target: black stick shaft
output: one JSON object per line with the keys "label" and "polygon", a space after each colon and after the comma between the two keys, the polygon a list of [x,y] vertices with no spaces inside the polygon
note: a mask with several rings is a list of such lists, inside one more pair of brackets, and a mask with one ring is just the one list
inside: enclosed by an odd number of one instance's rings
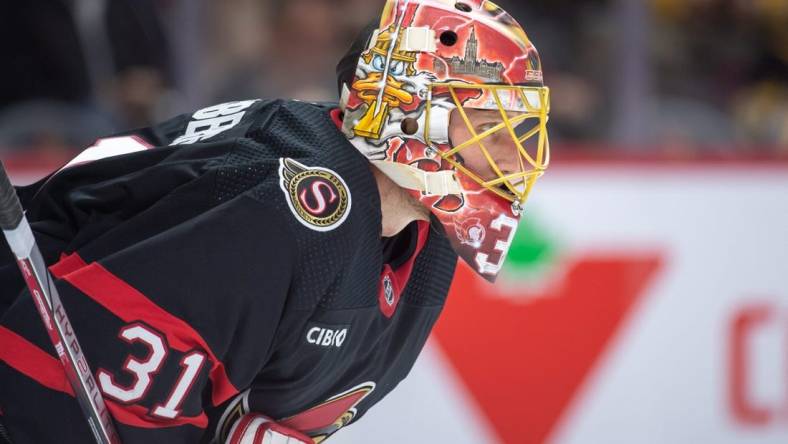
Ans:
{"label": "black stick shaft", "polygon": [[18,226],[23,216],[22,207],[16,195],[15,189],[11,184],[8,176],[2,162],[0,162],[0,229],[5,230],[12,230]]}
{"label": "black stick shaft", "polygon": [[97,442],[101,444],[121,444],[92,372],[82,351],[53,281],[35,241],[32,231],[25,217],[19,200],[2,163],[0,163],[0,227],[17,260],[18,265],[53,345],[64,367],[65,373],[87,420]]}

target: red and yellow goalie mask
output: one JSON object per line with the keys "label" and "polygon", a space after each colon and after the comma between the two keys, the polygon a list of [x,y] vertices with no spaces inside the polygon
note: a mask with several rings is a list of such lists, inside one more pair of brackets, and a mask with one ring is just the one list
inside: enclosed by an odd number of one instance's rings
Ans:
{"label": "red and yellow goalie mask", "polygon": [[342,103],[344,111],[343,130],[353,145],[396,183],[409,191],[432,211],[441,222],[455,250],[477,273],[492,281],[501,269],[529,195],[537,179],[543,174],[549,163],[549,146],[546,129],[549,110],[549,90],[544,86],[539,56],[519,24],[507,13],[490,1],[388,0],[379,25],[362,53],[352,83],[344,85]]}

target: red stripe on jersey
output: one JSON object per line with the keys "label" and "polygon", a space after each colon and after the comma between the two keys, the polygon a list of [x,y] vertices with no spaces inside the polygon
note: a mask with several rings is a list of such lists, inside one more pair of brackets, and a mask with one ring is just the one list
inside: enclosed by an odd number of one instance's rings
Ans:
{"label": "red stripe on jersey", "polygon": [[408,260],[408,261],[396,269],[393,273],[401,289],[404,289],[411,275],[416,259],[424,248],[428,237],[430,226],[429,222],[421,220],[417,221],[418,231],[416,248],[412,255]]}
{"label": "red stripe on jersey", "polygon": [[[0,360],[5,362],[11,367],[24,374],[46,388],[64,393],[74,398],[74,392],[67,379],[61,362],[14,332],[0,325],[0,342],[3,346],[0,350]],[[147,417],[148,410],[140,406],[124,406],[108,400],[104,400],[114,418],[120,422],[132,426],[146,428],[160,428],[171,427],[189,424],[202,428],[208,428],[208,417],[203,413],[195,417],[187,417],[183,416],[173,419],[168,419],[164,422],[159,422]]]}
{"label": "red stripe on jersey", "polygon": [[[415,250],[407,261],[394,271],[389,264],[384,264],[384,268],[381,274],[378,299],[380,310],[385,317],[391,318],[396,310],[402,293],[410,278],[416,259],[425,246],[429,233],[430,226],[428,222],[420,220],[417,223],[418,230]],[[386,288],[386,279],[390,280],[391,288]]]}
{"label": "red stripe on jersey", "polygon": [[212,402],[216,407],[239,392],[229,379],[223,364],[215,355],[201,335],[186,322],[161,308],[136,289],[97,263],[94,262],[62,277],[76,288],[117,316],[127,322],[142,320],[165,335],[171,347],[182,352],[187,352],[197,348],[205,351],[213,362],[209,375],[213,385]]}
{"label": "red stripe on jersey", "polygon": [[24,338],[5,327],[0,326],[0,343],[4,345],[0,349],[0,360],[4,361],[11,367],[49,389],[65,393],[73,397],[74,393],[66,377],[65,372],[60,361]]}
{"label": "red stripe on jersey", "polygon": [[207,428],[209,421],[206,414],[203,412],[194,417],[189,417],[181,415],[173,419],[169,419],[157,421],[155,418],[148,416],[149,411],[144,407],[137,405],[123,405],[115,402],[109,399],[105,399],[106,404],[113,417],[118,421],[124,424],[136,427],[149,429],[154,428],[165,428],[186,425],[192,425],[202,429]]}
{"label": "red stripe on jersey", "polygon": [[[10,366],[48,389],[61,392],[74,398],[74,392],[67,379],[61,362],[14,332],[0,325],[0,342],[3,346],[0,350],[0,359]],[[204,412],[195,417],[182,416],[164,421],[157,421],[148,417],[148,410],[140,405],[124,406],[105,398],[105,403],[115,419],[124,424],[144,428],[164,428],[189,424],[205,429],[208,425],[208,418]]]}
{"label": "red stripe on jersey", "polygon": [[50,271],[55,278],[61,278],[65,275],[73,272],[87,265],[83,259],[76,253],[68,255],[63,255],[57,263],[49,267]]}

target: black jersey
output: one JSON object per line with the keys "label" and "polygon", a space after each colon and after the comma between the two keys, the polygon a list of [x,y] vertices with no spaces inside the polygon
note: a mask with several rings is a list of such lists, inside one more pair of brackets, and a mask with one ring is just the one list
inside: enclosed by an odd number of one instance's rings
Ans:
{"label": "black jersey", "polygon": [[[380,199],[369,162],[338,131],[332,106],[290,101],[244,101],[207,108],[154,127],[104,139],[60,171],[18,191],[77,334],[124,442],[220,442],[234,420],[248,411],[259,412],[321,440],[360,416],[396,386],[409,372],[443,306],[457,259],[438,223],[414,222],[395,238],[382,241]],[[7,251],[0,258],[0,415],[14,443],[86,443],[91,435],[35,309]]]}

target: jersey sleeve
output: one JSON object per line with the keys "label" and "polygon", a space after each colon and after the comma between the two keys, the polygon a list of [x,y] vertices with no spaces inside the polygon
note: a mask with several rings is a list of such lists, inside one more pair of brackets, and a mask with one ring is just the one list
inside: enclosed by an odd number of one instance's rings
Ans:
{"label": "jersey sleeve", "polygon": [[[38,207],[62,206],[63,193],[79,186],[88,186],[92,188],[114,184],[122,191],[152,190],[152,187],[126,186],[120,182],[140,179],[146,183],[153,184],[158,191],[181,185],[183,180],[199,173],[199,169],[212,158],[221,157],[234,148],[238,140],[262,131],[267,127],[281,106],[281,100],[245,100],[214,105],[196,111],[191,114],[183,114],[152,126],[123,132],[98,139],[58,170],[30,185],[17,187],[17,193],[25,209],[33,214],[32,220],[63,219],[64,214],[37,214]],[[57,233],[59,237],[68,238],[75,233]],[[164,176],[156,176],[151,180],[150,173],[164,172]],[[98,197],[112,200],[118,194]],[[179,174],[170,175],[171,170]]]}
{"label": "jersey sleeve", "polygon": [[[133,442],[197,442],[208,426],[208,412],[248,386],[266,362],[285,305],[297,255],[288,240],[292,235],[275,210],[243,194],[190,220],[94,261],[81,256],[78,250],[51,267],[65,307],[124,441]],[[56,427],[51,416],[30,414],[45,399],[60,399],[67,406],[69,388],[58,374],[58,364],[29,297],[19,298],[3,317],[0,336],[13,339],[14,346],[24,350],[16,356],[1,355],[0,378],[5,378],[0,391],[0,405],[12,430],[17,416],[27,421],[40,421],[36,436],[25,436],[36,442],[49,442]],[[53,420],[80,423],[79,411],[72,399],[70,412]],[[63,423],[64,428],[80,427]],[[6,379],[20,384],[5,384]]]}

